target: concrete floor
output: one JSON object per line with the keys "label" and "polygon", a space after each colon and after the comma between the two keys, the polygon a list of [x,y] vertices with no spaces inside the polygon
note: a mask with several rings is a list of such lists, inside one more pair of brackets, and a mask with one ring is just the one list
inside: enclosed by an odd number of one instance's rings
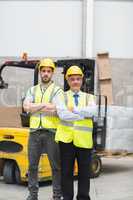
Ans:
{"label": "concrete floor", "polygon": [[[133,200],[133,156],[129,156],[131,157],[122,157],[102,158],[103,166],[103,171],[99,178],[93,179],[91,179],[91,190],[90,194],[91,196],[91,200]],[[25,200],[28,193],[26,185],[8,185],[3,183],[2,178],[0,180],[0,200]],[[52,189],[50,183],[42,183],[40,187],[39,196],[39,200],[50,200],[51,196]],[[75,181],[75,193],[76,195],[76,191],[77,181]]]}

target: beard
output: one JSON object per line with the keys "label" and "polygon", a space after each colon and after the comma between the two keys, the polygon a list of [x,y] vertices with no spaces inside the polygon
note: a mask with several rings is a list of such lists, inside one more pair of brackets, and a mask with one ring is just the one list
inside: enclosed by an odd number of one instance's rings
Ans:
{"label": "beard", "polygon": [[44,78],[41,78],[42,83],[46,84],[50,82],[51,80],[51,78],[46,77],[42,77]]}

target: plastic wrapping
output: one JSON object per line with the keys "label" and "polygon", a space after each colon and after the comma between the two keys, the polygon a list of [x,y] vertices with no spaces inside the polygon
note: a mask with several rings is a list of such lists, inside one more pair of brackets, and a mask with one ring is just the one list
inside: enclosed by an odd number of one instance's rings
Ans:
{"label": "plastic wrapping", "polygon": [[133,151],[133,108],[117,106],[109,106],[108,109],[107,125],[106,144],[105,150],[109,150],[116,151],[125,150],[132,153]]}

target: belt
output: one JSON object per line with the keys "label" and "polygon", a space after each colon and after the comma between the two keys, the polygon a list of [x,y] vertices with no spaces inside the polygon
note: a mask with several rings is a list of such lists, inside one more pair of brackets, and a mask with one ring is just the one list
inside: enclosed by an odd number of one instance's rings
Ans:
{"label": "belt", "polygon": [[41,128],[33,129],[31,127],[30,131],[31,135],[32,133],[41,132],[46,132],[44,131],[51,133],[55,133],[56,131],[56,129],[50,128],[52,129],[43,128],[39,127]]}

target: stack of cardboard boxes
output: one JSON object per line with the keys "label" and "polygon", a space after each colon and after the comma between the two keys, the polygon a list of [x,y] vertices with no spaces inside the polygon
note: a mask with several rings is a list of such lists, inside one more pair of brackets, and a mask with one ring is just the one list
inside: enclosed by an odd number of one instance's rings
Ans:
{"label": "stack of cardboard boxes", "polygon": [[111,105],[113,104],[113,98],[112,85],[112,81],[111,66],[109,60],[109,54],[107,53],[101,53],[97,54],[97,64],[98,74],[99,78],[98,76],[99,82],[100,94],[103,95],[107,96],[108,104]]}

